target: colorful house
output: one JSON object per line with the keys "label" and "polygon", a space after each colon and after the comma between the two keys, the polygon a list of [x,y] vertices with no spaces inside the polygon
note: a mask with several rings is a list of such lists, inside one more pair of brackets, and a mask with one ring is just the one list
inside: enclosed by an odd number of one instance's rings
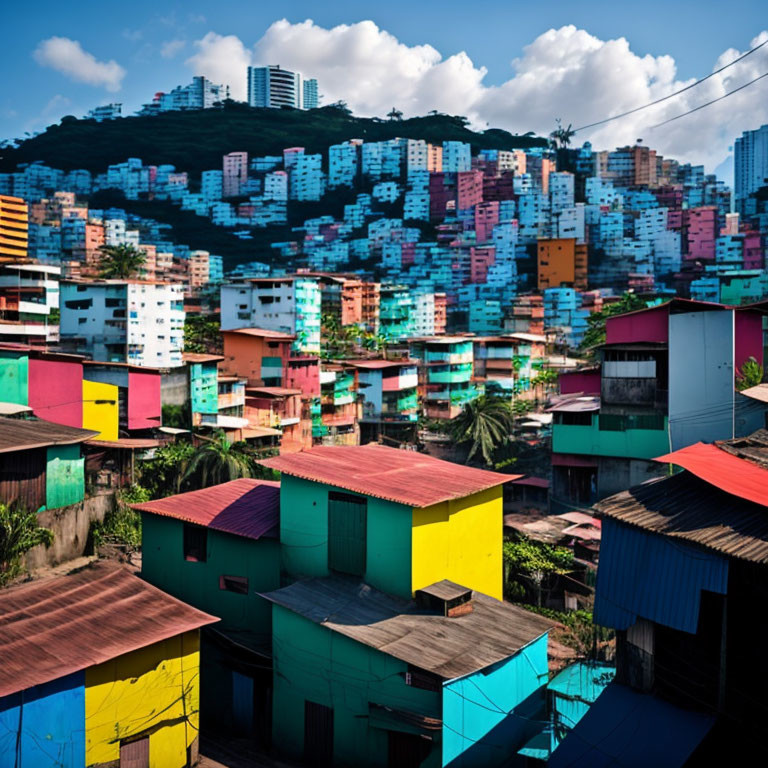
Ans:
{"label": "colorful house", "polygon": [[357,371],[355,367],[341,363],[323,363],[321,367],[320,374],[321,396],[321,419],[324,429],[323,440],[324,444],[345,445],[359,445],[359,424],[360,406],[357,395]]}
{"label": "colorful house", "polygon": [[280,453],[290,453],[312,447],[312,422],[308,404],[303,401],[301,390],[275,386],[270,387],[250,387],[246,389],[245,416],[248,420],[250,428],[273,430],[275,436],[279,437]]}
{"label": "colorful house", "polygon": [[119,567],[101,563],[72,574],[11,587],[0,594],[0,613],[4,618],[0,633],[0,764],[22,768],[56,767],[81,768],[111,765],[174,768],[193,765],[197,762],[199,727],[199,629],[218,620],[179,601]]}
{"label": "colorful house", "polygon": [[218,367],[220,362],[224,360],[223,356],[198,353],[183,353],[183,360],[187,367],[189,380],[189,405],[191,416],[191,426],[198,426],[202,421],[204,416],[216,416],[219,410],[218,397]]}
{"label": "colorful house", "polygon": [[220,623],[203,634],[202,707],[204,721],[245,734],[257,733],[270,713],[265,709],[268,693],[271,688],[271,606],[258,594],[280,587],[279,505],[280,485],[274,482],[244,478],[216,486],[133,506],[142,514],[142,576],[151,584],[203,611],[214,613],[221,618]]}
{"label": "colorful house", "polygon": [[240,328],[222,331],[224,357],[221,366],[221,372],[246,379],[247,386],[286,386],[287,370],[295,335],[272,330],[257,328]]}
{"label": "colorful house", "polygon": [[534,722],[543,705],[542,689],[547,677],[547,634],[550,622],[502,601],[502,484],[513,477],[457,465],[412,452],[373,445],[360,447],[322,447],[261,462],[281,472],[280,533],[284,579],[295,579],[294,583],[263,595],[273,603],[273,653],[274,671],[273,742],[289,755],[317,762],[357,765],[499,765],[512,756],[538,729]]}

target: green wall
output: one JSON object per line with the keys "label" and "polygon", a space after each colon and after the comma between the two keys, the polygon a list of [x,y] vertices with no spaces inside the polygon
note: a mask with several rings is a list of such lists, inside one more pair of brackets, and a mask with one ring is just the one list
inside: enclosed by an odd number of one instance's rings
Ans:
{"label": "green wall", "polygon": [[[151,583],[178,598],[221,619],[213,628],[225,632],[247,632],[255,634],[259,642],[265,642],[271,635],[271,605],[255,593],[270,591],[280,586],[279,560],[279,543],[271,539],[254,540],[208,529],[206,562],[187,562],[183,555],[183,522],[172,518],[142,513],[142,575]],[[219,578],[222,574],[248,577],[248,596],[219,589]]]}
{"label": "green wall", "polygon": [[[387,732],[369,724],[369,702],[440,718],[442,693],[415,688],[405,684],[406,664],[387,655],[314,623],[276,604],[273,608],[274,691],[273,706],[273,743],[293,758],[302,758],[304,742],[304,704],[306,700],[332,707],[334,711],[334,764],[341,766],[387,766]],[[441,765],[441,737],[439,731],[435,733],[432,752],[422,764],[422,768],[436,768]]]}
{"label": "green wall", "polygon": [[664,430],[638,429],[628,429],[623,431],[599,430],[599,417],[592,415],[592,425],[575,425],[553,424],[552,451],[556,453],[569,453],[573,454],[624,458],[651,459],[669,452],[668,423],[666,417]]}
{"label": "green wall", "polygon": [[[281,478],[281,517],[282,567],[293,578],[328,576],[328,493],[339,488],[284,475]],[[407,506],[367,496],[367,550],[365,582],[380,590],[409,599],[411,595],[411,552],[412,508]]]}
{"label": "green wall", "polygon": [[216,363],[196,363],[189,366],[191,410],[195,413],[214,414],[218,412],[218,371]]}
{"label": "green wall", "polygon": [[0,351],[0,401],[22,405],[28,405],[28,356],[10,352]]}
{"label": "green wall", "polygon": [[80,444],[73,445],[62,445],[52,446],[47,449],[46,468],[46,509],[52,509],[72,505],[83,501],[85,493],[84,468],[84,460],[81,456]]}

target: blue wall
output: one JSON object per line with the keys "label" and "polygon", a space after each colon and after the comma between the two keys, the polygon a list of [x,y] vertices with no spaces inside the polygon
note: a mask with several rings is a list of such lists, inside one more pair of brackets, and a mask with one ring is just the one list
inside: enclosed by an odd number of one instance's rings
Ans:
{"label": "blue wall", "polygon": [[525,742],[541,729],[545,719],[543,690],[548,678],[547,639],[546,633],[512,657],[476,673],[445,683],[443,687],[443,766],[467,768],[471,766],[490,766],[507,764]]}
{"label": "blue wall", "polygon": [[82,768],[85,764],[85,711],[84,672],[78,672],[0,699],[0,768]]}
{"label": "blue wall", "polygon": [[706,590],[721,594],[727,593],[728,559],[667,536],[649,533],[606,517],[602,524],[602,537],[594,609],[594,623],[621,631],[634,624],[639,617],[676,629],[693,633],[697,631],[701,591]]}

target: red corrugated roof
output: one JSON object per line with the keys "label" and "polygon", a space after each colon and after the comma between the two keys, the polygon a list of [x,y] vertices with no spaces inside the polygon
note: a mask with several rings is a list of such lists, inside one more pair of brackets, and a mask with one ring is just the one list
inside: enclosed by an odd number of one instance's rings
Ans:
{"label": "red corrugated roof", "polygon": [[234,333],[271,339],[289,341],[294,340],[297,336],[287,333],[265,329],[245,327],[236,329],[223,330],[222,333]]}
{"label": "red corrugated roof", "polygon": [[713,445],[700,442],[674,452],[658,457],[655,461],[674,464],[683,468],[710,484],[729,494],[768,507],[768,471],[749,461],[737,457]]}
{"label": "red corrugated roof", "polygon": [[180,494],[149,502],[132,505],[135,510],[174,518],[235,535],[255,539],[277,537],[279,528],[279,505],[280,483],[261,479],[242,478],[204,489]]}
{"label": "red corrugated roof", "polygon": [[29,583],[0,591],[0,698],[107,661],[129,652],[218,621],[216,617],[204,613],[168,595],[117,565],[101,562],[73,574]]}
{"label": "red corrugated roof", "polygon": [[275,457],[261,461],[263,465],[287,474],[308,480],[324,483],[358,493],[384,499],[414,507],[426,507],[448,500],[462,498],[483,490],[517,479],[521,475],[507,475],[440,460],[420,453],[372,444],[364,446],[320,446],[304,452]]}

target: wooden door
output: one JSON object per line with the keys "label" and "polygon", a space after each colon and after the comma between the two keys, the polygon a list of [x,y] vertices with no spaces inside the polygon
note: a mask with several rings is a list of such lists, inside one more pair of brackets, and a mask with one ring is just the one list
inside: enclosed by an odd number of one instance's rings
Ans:
{"label": "wooden door", "polygon": [[338,492],[330,492],[328,504],[328,568],[341,573],[364,577],[366,566],[367,510],[366,498]]}
{"label": "wooden door", "polygon": [[121,743],[120,748],[119,768],[150,768],[149,755],[149,737],[146,737],[125,743]]}

